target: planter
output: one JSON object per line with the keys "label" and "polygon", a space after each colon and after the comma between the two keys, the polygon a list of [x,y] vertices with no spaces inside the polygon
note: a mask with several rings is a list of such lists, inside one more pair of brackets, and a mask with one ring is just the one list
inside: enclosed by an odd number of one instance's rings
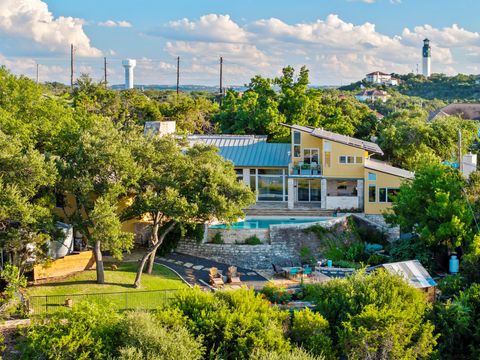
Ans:
{"label": "planter", "polygon": [[311,175],[311,169],[309,168],[307,169],[301,169],[301,175]]}

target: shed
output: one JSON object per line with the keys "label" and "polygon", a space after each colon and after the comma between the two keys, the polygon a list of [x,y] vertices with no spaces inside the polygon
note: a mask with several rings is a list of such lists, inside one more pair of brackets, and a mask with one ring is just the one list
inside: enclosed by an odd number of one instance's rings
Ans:
{"label": "shed", "polygon": [[405,278],[410,285],[418,289],[419,289],[427,294],[427,298],[431,301],[435,301],[435,293],[437,284],[431,276],[418,260],[410,260],[406,261],[391,263],[387,263],[382,265],[389,273],[399,275]]}

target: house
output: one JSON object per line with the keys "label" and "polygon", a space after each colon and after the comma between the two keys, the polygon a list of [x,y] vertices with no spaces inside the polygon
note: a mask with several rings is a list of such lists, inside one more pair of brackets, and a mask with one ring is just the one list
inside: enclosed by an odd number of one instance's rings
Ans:
{"label": "house", "polygon": [[384,85],[397,86],[399,83],[398,79],[392,77],[392,75],[384,73],[379,71],[375,71],[366,75],[365,79],[367,82],[379,85]]}
{"label": "house", "polygon": [[401,276],[413,287],[418,289],[425,293],[430,301],[434,301],[436,296],[436,283],[427,271],[418,260],[412,260],[406,261],[392,263],[388,263],[381,265],[389,273]]}
{"label": "house", "polygon": [[446,116],[458,116],[464,119],[469,120],[480,120],[480,104],[476,103],[452,103],[429,114],[428,120],[431,121],[439,117]]}
{"label": "house", "polygon": [[390,96],[386,91],[373,89],[374,90],[364,90],[356,94],[355,97],[358,101],[367,102],[374,102],[378,100],[383,101],[381,102],[386,102]]}
{"label": "house", "polygon": [[234,164],[238,179],[242,181],[256,193],[256,202],[261,203],[268,203],[273,207],[294,209],[307,207],[325,210],[355,210],[371,215],[380,215],[390,207],[393,198],[403,181],[413,178],[414,173],[388,165],[383,161],[372,159],[376,155],[384,155],[378,144],[316,128],[294,125],[283,125],[291,130],[291,143],[268,143],[266,136],[244,135],[188,135],[189,144],[202,143],[216,146],[219,150],[219,154]]}

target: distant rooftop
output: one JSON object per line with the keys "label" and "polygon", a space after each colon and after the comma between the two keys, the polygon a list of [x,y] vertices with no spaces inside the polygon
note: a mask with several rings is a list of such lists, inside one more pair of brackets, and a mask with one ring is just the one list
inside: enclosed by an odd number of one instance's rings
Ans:
{"label": "distant rooftop", "polygon": [[232,161],[236,167],[288,167],[290,160],[290,153],[291,147],[289,143],[267,143],[267,136],[243,135],[190,135],[186,138],[191,144],[198,143],[203,143],[208,145],[212,145],[218,148],[221,156],[228,160]]}
{"label": "distant rooftop", "polygon": [[348,136],[335,133],[319,128],[308,127],[304,126],[283,124],[285,126],[297,130],[301,131],[306,132],[313,136],[340,143],[347,145],[365,150],[369,152],[378,154],[383,155],[383,151],[381,149],[377,144]]}
{"label": "distant rooftop", "polygon": [[379,75],[386,76],[391,76],[391,75],[380,71],[377,71],[367,74],[367,76]]}
{"label": "distant rooftop", "polygon": [[480,120],[480,104],[476,103],[452,103],[436,111],[429,114],[429,120],[432,120],[440,116],[459,116],[467,120]]}

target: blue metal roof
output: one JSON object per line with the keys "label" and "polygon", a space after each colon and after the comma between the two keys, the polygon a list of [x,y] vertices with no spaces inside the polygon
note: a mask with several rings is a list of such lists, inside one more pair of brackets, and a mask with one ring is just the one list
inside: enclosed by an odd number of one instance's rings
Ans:
{"label": "blue metal roof", "polygon": [[190,135],[187,138],[190,143],[196,143],[200,142],[206,144],[216,146],[219,150],[220,155],[226,159],[232,161],[236,167],[288,167],[290,160],[290,151],[291,147],[289,143],[267,143],[267,136],[239,135]]}

